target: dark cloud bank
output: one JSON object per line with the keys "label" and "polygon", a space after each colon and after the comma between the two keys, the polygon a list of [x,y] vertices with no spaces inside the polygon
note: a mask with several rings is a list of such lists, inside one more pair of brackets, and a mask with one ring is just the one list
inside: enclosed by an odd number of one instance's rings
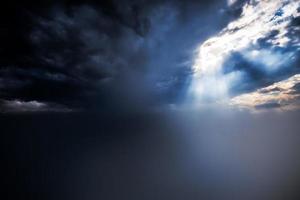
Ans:
{"label": "dark cloud bank", "polygon": [[[1,31],[0,74],[1,99],[8,100],[51,102],[76,109],[94,109],[102,110],[108,107],[130,107],[130,104],[144,106],[165,103],[173,103],[179,100],[186,86],[190,72],[190,61],[193,54],[192,50],[198,43],[210,34],[218,30],[232,17],[232,13],[220,12],[227,2],[211,1],[146,1],[58,1],[10,3],[10,5],[2,8],[3,31]],[[213,24],[206,22],[213,20]]]}

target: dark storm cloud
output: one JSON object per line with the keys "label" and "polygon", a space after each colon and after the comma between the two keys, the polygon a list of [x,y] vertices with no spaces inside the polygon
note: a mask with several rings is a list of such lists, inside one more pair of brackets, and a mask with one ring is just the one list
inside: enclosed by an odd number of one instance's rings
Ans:
{"label": "dark storm cloud", "polygon": [[79,80],[94,81],[114,77],[117,73],[121,72],[130,65],[143,67],[143,49],[140,48],[139,43],[142,38],[127,27],[119,26],[118,22],[104,16],[92,7],[86,6],[81,6],[72,10],[71,16],[64,11],[60,9],[53,11],[53,15],[50,20],[41,19],[38,26],[31,35],[31,39],[36,47],[37,58],[38,58],[47,65],[58,68],[62,68],[71,76]]}
{"label": "dark storm cloud", "polygon": [[[144,105],[169,101],[176,101],[186,86],[188,77],[191,72],[188,62],[191,57],[191,51],[200,40],[208,34],[224,25],[230,18],[230,14],[219,12],[219,9],[225,6],[226,2],[208,1],[149,1],[73,1],[40,3],[36,2],[22,3],[18,5],[11,4],[8,17],[12,18],[12,24],[5,22],[3,37],[3,48],[1,52],[0,73],[2,86],[6,83],[7,87],[2,87],[1,98],[9,100],[18,99],[29,101],[55,102],[77,107],[100,107],[104,102],[110,105],[112,97],[118,106],[125,99],[133,105]],[[208,24],[207,20],[217,17],[215,13],[208,14],[209,10],[213,10],[223,20],[215,20],[214,24]]]}

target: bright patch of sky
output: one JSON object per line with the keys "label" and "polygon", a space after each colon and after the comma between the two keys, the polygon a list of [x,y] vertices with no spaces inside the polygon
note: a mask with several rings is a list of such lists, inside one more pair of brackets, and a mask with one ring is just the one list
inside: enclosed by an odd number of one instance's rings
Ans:
{"label": "bright patch of sky", "polygon": [[237,2],[237,0],[228,0],[227,2],[229,6],[230,6]]}
{"label": "bright patch of sky", "polygon": [[[211,102],[230,101],[229,89],[236,84],[239,84],[243,79],[241,71],[234,71],[225,75],[223,71],[225,61],[235,52],[239,52],[247,61],[257,64],[265,71],[269,73],[276,72],[287,65],[294,60],[296,55],[295,50],[299,51],[299,38],[290,36],[289,34],[291,21],[300,15],[298,11],[300,6],[300,2],[296,0],[251,0],[243,6],[241,16],[227,25],[220,33],[204,41],[196,50],[193,67],[194,72],[193,77],[189,91],[189,98],[195,102],[200,104],[208,101]],[[269,47],[263,47],[259,44],[260,39],[268,38]],[[298,48],[288,51],[277,51],[276,48],[287,49],[290,44]],[[228,5],[234,4],[235,0],[229,0]],[[271,32],[277,32],[274,36],[270,37]]]}

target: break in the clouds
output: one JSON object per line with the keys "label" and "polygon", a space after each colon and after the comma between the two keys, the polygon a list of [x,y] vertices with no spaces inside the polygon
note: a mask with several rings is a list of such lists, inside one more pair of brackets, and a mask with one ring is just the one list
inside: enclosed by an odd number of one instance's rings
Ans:
{"label": "break in the clouds", "polygon": [[[299,19],[300,15],[299,10],[300,3],[296,0],[263,0],[259,1],[251,0],[243,4],[241,16],[229,23],[221,32],[202,43],[197,49],[193,64],[194,74],[188,95],[195,103],[212,102],[229,102],[232,97],[238,95],[262,88],[272,84],[296,74],[299,68],[299,32],[300,34]],[[235,104],[240,104],[237,99],[249,102],[256,101],[256,99],[250,99],[258,93],[250,93],[234,99]],[[271,100],[272,96],[268,96],[268,101],[274,101],[280,104],[276,96]],[[228,1],[228,6],[234,6],[238,1]],[[291,103],[286,101],[285,103]]]}

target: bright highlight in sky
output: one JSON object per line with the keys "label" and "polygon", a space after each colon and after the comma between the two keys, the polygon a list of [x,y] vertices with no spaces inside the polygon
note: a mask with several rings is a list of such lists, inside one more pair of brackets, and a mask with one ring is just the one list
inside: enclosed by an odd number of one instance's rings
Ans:
{"label": "bright highlight in sky", "polygon": [[[206,40],[196,51],[193,67],[194,73],[192,82],[189,93],[190,97],[195,103],[214,102],[228,102],[232,98],[230,95],[230,88],[242,82],[244,77],[242,72],[239,70],[224,74],[224,68],[227,67],[226,61],[233,53],[237,52],[247,61],[255,64],[260,65],[261,70],[271,74],[276,72],[295,59],[295,51],[278,52],[275,48],[287,48],[291,46],[299,48],[299,38],[289,36],[289,31],[296,31],[294,30],[289,30],[291,21],[300,15],[297,9],[300,5],[298,0],[285,1],[281,0],[251,0],[243,6],[242,13],[240,17],[230,23],[217,35]],[[259,43],[261,39],[269,38],[267,42],[271,45],[266,48],[262,48]],[[228,1],[229,7],[236,1]],[[273,32],[277,33],[274,37],[269,37]]]}

